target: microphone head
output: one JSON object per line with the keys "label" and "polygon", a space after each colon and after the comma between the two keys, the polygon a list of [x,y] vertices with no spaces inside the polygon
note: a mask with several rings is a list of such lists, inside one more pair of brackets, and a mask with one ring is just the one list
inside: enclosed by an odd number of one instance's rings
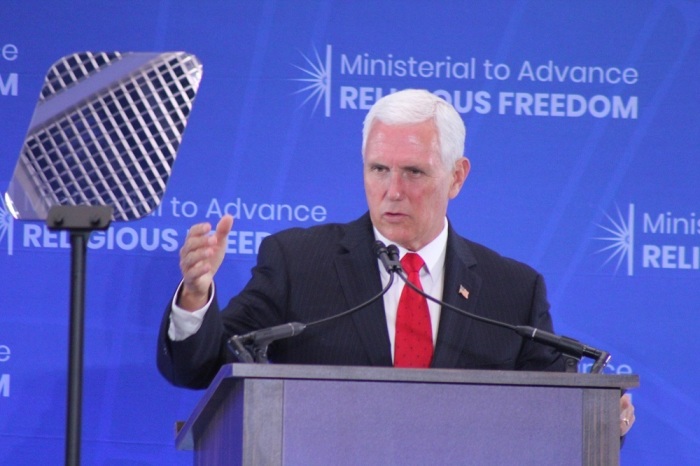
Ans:
{"label": "microphone head", "polygon": [[399,256],[400,256],[398,247],[394,244],[390,244],[387,248],[389,256],[392,261],[399,261]]}
{"label": "microphone head", "polygon": [[373,251],[375,255],[379,257],[382,253],[387,253],[387,249],[385,244],[381,241],[380,240],[376,240],[373,245]]}

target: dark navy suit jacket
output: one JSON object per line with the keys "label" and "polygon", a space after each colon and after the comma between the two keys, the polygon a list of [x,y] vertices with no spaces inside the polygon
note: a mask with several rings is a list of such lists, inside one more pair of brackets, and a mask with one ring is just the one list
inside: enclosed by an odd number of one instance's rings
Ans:
{"label": "dark navy suit jacket", "polygon": [[[263,240],[250,281],[239,295],[233,298],[220,313],[216,298],[206,315],[200,331],[181,342],[170,341],[167,335],[170,309],[168,305],[160,330],[157,359],[159,370],[172,384],[194,388],[206,388],[222,364],[235,360],[225,344],[231,335],[294,321],[307,323],[344,311],[367,300],[382,290],[377,259],[372,249],[374,236],[369,214],[357,220],[346,224],[329,224],[305,229],[295,228],[272,235]],[[543,277],[525,264],[506,258],[485,247],[461,237],[450,227],[448,234],[443,300],[466,311],[515,325],[528,325],[549,331],[553,331]],[[564,361],[560,354],[537,343],[525,341],[510,330],[475,321],[452,310],[442,308],[432,367],[515,370],[564,370]],[[275,342],[270,348],[270,361],[278,363],[380,366],[392,366],[391,353],[382,299],[348,316],[308,329],[298,336]],[[458,292],[461,286],[470,292],[467,299]]]}

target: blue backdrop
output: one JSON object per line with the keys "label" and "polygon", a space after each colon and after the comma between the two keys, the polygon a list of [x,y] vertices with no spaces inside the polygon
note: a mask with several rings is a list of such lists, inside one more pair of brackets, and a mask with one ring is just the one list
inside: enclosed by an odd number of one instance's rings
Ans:
{"label": "blue backdrop", "polygon": [[[76,1],[6,0],[0,3],[0,191],[7,188],[47,68],[59,57],[77,51],[188,51],[204,63],[204,77],[161,209],[146,220],[114,224],[108,232],[92,235],[88,260],[83,441],[85,464],[190,464],[191,454],[174,451],[174,421],[186,418],[202,393],[170,387],[157,373],[154,361],[156,332],[161,314],[179,278],[177,253],[189,224],[215,220],[226,210],[237,217],[226,262],[217,282],[222,295],[234,294],[245,283],[263,235],[289,227],[355,219],[366,210],[361,179],[361,123],[367,108],[381,95],[405,87],[428,88],[456,104],[468,127],[466,152],[474,167],[461,196],[450,205],[450,220],[462,234],[534,266],[546,276],[556,330],[613,353],[609,372],[639,374],[643,385],[633,393],[639,419],[622,450],[622,464],[697,464],[700,460],[698,375],[691,367],[699,351],[700,201],[698,146],[700,142],[700,3],[691,0],[598,2],[500,1],[155,1]],[[66,237],[46,230],[40,222],[15,222],[0,204],[0,464],[61,464],[63,457],[67,362],[69,254]]]}

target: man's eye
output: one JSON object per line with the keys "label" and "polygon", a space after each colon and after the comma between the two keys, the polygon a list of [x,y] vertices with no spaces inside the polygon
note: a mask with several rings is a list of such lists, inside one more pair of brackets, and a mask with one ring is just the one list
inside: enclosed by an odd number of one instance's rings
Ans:
{"label": "man's eye", "polygon": [[382,173],[387,171],[388,170],[387,167],[379,166],[372,166],[371,170],[375,172]]}

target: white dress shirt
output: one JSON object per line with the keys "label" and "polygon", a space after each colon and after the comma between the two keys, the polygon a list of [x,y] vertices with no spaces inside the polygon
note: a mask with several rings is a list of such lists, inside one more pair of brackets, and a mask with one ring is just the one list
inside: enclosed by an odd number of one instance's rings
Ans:
{"label": "white dress shirt", "polygon": [[[419,274],[422,287],[425,293],[438,299],[442,299],[444,284],[444,268],[448,231],[448,222],[445,218],[444,227],[440,234],[431,242],[418,251],[411,251],[418,254],[423,260],[425,264]],[[401,293],[405,284],[400,278],[396,277],[392,286],[383,298],[392,356],[392,362],[394,357],[395,332],[397,311]],[[428,305],[430,316],[433,341],[434,347],[436,342],[441,309],[440,305],[428,300]],[[378,259],[378,264],[383,288],[389,282],[389,275]],[[385,243],[387,246],[394,243],[385,237],[374,227],[375,238]],[[401,259],[409,251],[397,244]]]}

